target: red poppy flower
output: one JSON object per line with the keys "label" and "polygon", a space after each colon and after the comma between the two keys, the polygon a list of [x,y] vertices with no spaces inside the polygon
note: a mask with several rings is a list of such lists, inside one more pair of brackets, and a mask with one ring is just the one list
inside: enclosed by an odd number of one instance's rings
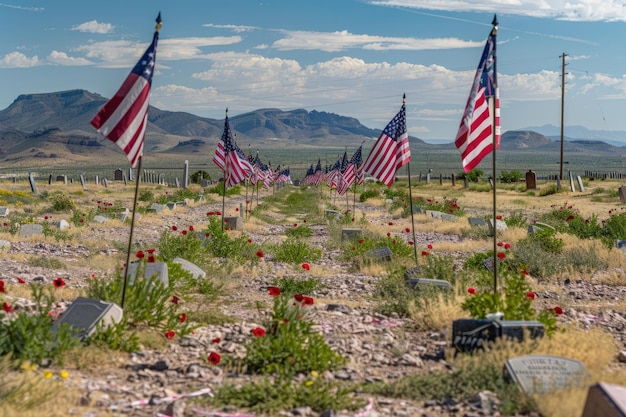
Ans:
{"label": "red poppy flower", "polygon": [[174,295],[175,296],[172,296],[171,302],[175,304],[178,304],[180,299],[178,298],[180,297],[178,297]]}
{"label": "red poppy flower", "polygon": [[364,241],[364,239],[361,239],[357,242],[360,244],[362,244]]}
{"label": "red poppy flower", "polygon": [[430,251],[431,250],[433,249],[433,245],[432,244],[428,244],[427,247]]}
{"label": "red poppy flower", "polygon": [[12,310],[11,306],[6,302],[3,303],[3,308],[6,313],[10,313]]}
{"label": "red poppy flower", "polygon": [[187,317],[186,313],[182,313],[179,317],[179,321],[182,323],[184,323],[186,321]]}
{"label": "red poppy flower", "polygon": [[139,259],[143,259],[145,256],[144,252],[141,250],[139,250],[138,252],[137,250],[136,257]]}
{"label": "red poppy flower", "polygon": [[294,297],[295,300],[299,302],[301,302],[303,299],[304,298],[302,294],[295,294]]}
{"label": "red poppy flower", "polygon": [[79,219],[79,222],[82,223],[84,222],[84,219],[80,218],[82,219]]}
{"label": "red poppy flower", "polygon": [[308,263],[304,263],[300,266],[302,266],[302,268],[308,271],[310,270],[310,265]]}
{"label": "red poppy flower", "polygon": [[532,300],[534,300],[536,296],[536,294],[534,292],[530,291],[531,292],[527,292],[526,297]]}
{"label": "red poppy flower", "polygon": [[501,260],[505,259],[506,255],[502,252],[499,252],[497,255],[497,257]]}
{"label": "red poppy flower", "polygon": [[183,230],[181,233],[182,235],[186,235],[187,234],[187,230]]}
{"label": "red poppy flower", "polygon": [[312,297],[304,296],[302,301],[302,305],[313,305],[314,303],[314,299]]}
{"label": "red poppy flower", "polygon": [[497,215],[496,218],[497,220],[501,220],[502,218],[502,216],[501,215]]}
{"label": "red poppy flower", "polygon": [[497,246],[501,247],[505,244],[504,243],[500,241],[500,242],[497,243]]}
{"label": "red poppy flower", "polygon": [[272,297],[276,297],[280,295],[281,293],[281,291],[279,287],[271,286],[267,288],[269,293]]}
{"label": "red poppy flower", "polygon": [[214,365],[216,365],[220,363],[221,357],[218,353],[214,352],[211,352],[208,357],[209,364],[210,363]]}
{"label": "red poppy flower", "polygon": [[259,249],[256,253],[256,256],[260,258],[263,258],[264,256],[264,252],[260,250]]}
{"label": "red poppy flower", "polygon": [[93,272],[90,276],[91,279],[95,279],[96,277],[96,276]]}
{"label": "red poppy flower", "polygon": [[352,247],[352,251],[355,251],[357,249],[354,247]]}
{"label": "red poppy flower", "polygon": [[190,225],[188,229],[190,230],[188,231],[194,231],[194,226],[192,225]]}
{"label": "red poppy flower", "polygon": [[152,254],[157,250],[153,248],[149,249],[146,251],[150,254]]}
{"label": "red poppy flower", "polygon": [[221,211],[216,211],[216,215],[221,216],[222,215]]}
{"label": "red poppy flower", "polygon": [[48,220],[48,216],[44,216],[44,219],[47,220]]}
{"label": "red poppy flower", "polygon": [[408,241],[408,244],[411,246],[415,245],[414,244],[414,242],[412,241]]}
{"label": "red poppy flower", "polygon": [[177,231],[178,230],[177,226],[173,225],[171,228],[172,231]]}
{"label": "red poppy flower", "polygon": [[303,223],[306,223],[308,221],[305,219],[303,219]]}
{"label": "red poppy flower", "polygon": [[506,243],[504,246],[505,249],[507,250],[511,248],[511,247],[510,243]]}
{"label": "red poppy flower", "polygon": [[430,253],[426,251],[422,251],[421,254],[423,256],[428,256],[429,254]]}
{"label": "red poppy flower", "polygon": [[173,331],[169,331],[165,332],[165,337],[168,339],[173,339],[175,335],[175,332]]}
{"label": "red poppy flower", "polygon": [[298,226],[297,223],[294,223],[293,226],[294,228]]}
{"label": "red poppy flower", "polygon": [[285,318],[283,320],[284,325],[285,323],[286,325],[289,321],[289,319]]}
{"label": "red poppy flower", "polygon": [[149,255],[147,259],[147,262],[150,263],[155,263],[156,261],[156,259],[154,255]]}
{"label": "red poppy flower", "polygon": [[256,337],[264,337],[265,335],[266,334],[264,329],[259,327],[258,327],[251,330],[252,334]]}
{"label": "red poppy flower", "polygon": [[209,213],[208,211],[206,215],[209,216],[215,215],[215,212],[211,211]]}
{"label": "red poppy flower", "polygon": [[221,339],[218,337],[212,339],[212,343],[216,343],[216,344],[221,342]]}
{"label": "red poppy flower", "polygon": [[388,225],[390,226],[393,226],[394,223],[390,221],[389,223],[388,221]]}
{"label": "red poppy flower", "polygon": [[470,294],[474,295],[476,293],[476,289],[472,287],[471,287],[467,289],[467,292]]}
{"label": "red poppy flower", "polygon": [[248,241],[248,243],[252,243],[252,239],[249,238]]}
{"label": "red poppy flower", "polygon": [[525,276],[528,276],[529,275],[528,271],[524,270],[519,271]]}
{"label": "red poppy flower", "polygon": [[53,284],[55,288],[60,288],[66,285],[65,280],[64,282],[63,278],[59,277],[53,281]]}
{"label": "red poppy flower", "polygon": [[390,237],[391,233],[390,235],[390,232],[387,232],[386,236],[387,234],[387,237]]}
{"label": "red poppy flower", "polygon": [[235,208],[235,211],[238,212],[239,210],[239,208]]}
{"label": "red poppy flower", "polygon": [[561,307],[557,306],[554,309],[555,314],[558,316],[562,314],[563,314],[563,309]]}
{"label": "red poppy flower", "polygon": [[408,233],[412,230],[411,229],[407,227],[406,229],[405,227],[405,232]]}
{"label": "red poppy flower", "polygon": [[25,284],[26,282],[25,280],[19,277],[17,279],[18,283]]}

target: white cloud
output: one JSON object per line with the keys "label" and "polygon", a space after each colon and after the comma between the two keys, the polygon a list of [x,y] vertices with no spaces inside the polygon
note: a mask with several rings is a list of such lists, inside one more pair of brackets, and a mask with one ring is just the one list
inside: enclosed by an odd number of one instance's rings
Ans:
{"label": "white cloud", "polygon": [[284,31],[285,37],[274,42],[272,48],[285,51],[294,50],[319,50],[329,52],[338,52],[353,48],[359,48],[373,50],[420,50],[464,48],[481,46],[485,41],[466,41],[455,38],[443,38],[427,39],[392,37],[353,34],[345,31],[335,32]]}
{"label": "white cloud", "polygon": [[206,24],[202,26],[205,27],[211,27],[223,29],[228,29],[233,31],[237,33],[246,32],[247,32],[259,29],[259,28],[254,26],[232,25],[226,25],[210,24]]}
{"label": "white cloud", "polygon": [[371,0],[370,4],[385,6],[432,10],[462,12],[480,12],[519,15],[541,18],[549,18],[572,21],[626,21],[626,10],[623,0],[578,0],[574,2],[566,0],[441,0]]}
{"label": "white cloud", "polygon": [[28,57],[20,52],[11,52],[0,59],[0,68],[27,68],[39,66],[41,64],[37,56]]}
{"label": "white cloud", "polygon": [[91,65],[92,62],[84,58],[77,58],[68,56],[65,52],[61,52],[54,50],[49,55],[46,60],[48,63],[57,65],[66,66],[80,66]]}
{"label": "white cloud", "polygon": [[113,24],[107,23],[100,23],[95,20],[91,20],[93,21],[86,22],[72,27],[71,31],[72,30],[89,33],[103,34],[107,34],[112,32],[114,28]]}
{"label": "white cloud", "polygon": [[29,7],[14,5],[12,5],[0,3],[0,6],[8,8],[16,9],[21,10],[37,12],[41,12],[45,11],[45,9],[40,7]]}

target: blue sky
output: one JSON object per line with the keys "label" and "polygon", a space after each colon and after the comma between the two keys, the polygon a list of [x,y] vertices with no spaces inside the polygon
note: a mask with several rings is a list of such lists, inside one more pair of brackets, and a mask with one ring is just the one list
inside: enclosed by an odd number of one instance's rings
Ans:
{"label": "blue sky", "polygon": [[626,130],[626,51],[621,44],[626,37],[626,6],[624,0],[317,0],[221,1],[193,0],[109,1],[105,3],[81,0],[45,1],[26,0],[0,4],[0,108],[5,109],[19,94],[52,92],[80,88],[109,97],[114,93],[151,40],[156,16],[160,10],[163,19],[150,104],[164,110],[181,111],[222,120],[226,106],[232,116],[260,108],[303,109],[330,112],[357,118],[368,127],[381,130],[400,108],[403,93],[407,94],[407,118],[409,134],[428,140],[454,140],[480,55],[495,13],[499,19],[497,67],[500,88],[502,132],[546,124],[561,125],[561,53],[567,53],[565,124],[603,130]]}

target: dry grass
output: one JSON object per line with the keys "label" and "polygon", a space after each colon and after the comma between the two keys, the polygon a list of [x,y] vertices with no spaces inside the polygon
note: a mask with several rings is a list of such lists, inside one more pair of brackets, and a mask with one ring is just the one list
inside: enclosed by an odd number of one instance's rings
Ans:
{"label": "dry grass", "polygon": [[433,331],[440,331],[443,329],[451,330],[451,326],[453,321],[466,316],[466,313],[461,309],[462,298],[457,295],[458,291],[445,295],[439,291],[434,298],[431,298],[419,308],[412,302],[408,307],[408,314],[411,319],[420,330]]}

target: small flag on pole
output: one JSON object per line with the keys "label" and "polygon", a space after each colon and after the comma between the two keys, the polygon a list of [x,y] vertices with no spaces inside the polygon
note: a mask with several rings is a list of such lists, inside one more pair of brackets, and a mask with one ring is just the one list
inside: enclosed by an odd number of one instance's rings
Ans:
{"label": "small flag on pole", "polygon": [[411,157],[409,143],[406,121],[405,97],[403,97],[403,103],[401,109],[385,128],[379,137],[369,154],[363,166],[364,171],[376,178],[389,187],[393,184],[397,170],[409,162]]}
{"label": "small flag on pole", "polygon": [[92,120],[91,123],[97,131],[119,146],[127,156],[133,168],[143,153],[144,137],[147,125],[147,118],[149,103],[149,94],[155,65],[156,51],[161,23],[161,16],[159,12],[152,42],[117,92],[100,110]]}
{"label": "small flag on pole", "polygon": [[[496,69],[496,49],[497,21],[494,17],[494,25],[485,45],[480,62],[478,66],[466,106],[455,141],[456,146],[461,154],[464,171],[469,172],[479,164],[485,156],[493,151],[493,136],[494,132],[493,119],[495,119],[495,137],[496,148],[499,148],[500,136],[500,107]],[[489,99],[493,99],[492,110],[490,106]],[[495,118],[492,115],[495,110]]]}

